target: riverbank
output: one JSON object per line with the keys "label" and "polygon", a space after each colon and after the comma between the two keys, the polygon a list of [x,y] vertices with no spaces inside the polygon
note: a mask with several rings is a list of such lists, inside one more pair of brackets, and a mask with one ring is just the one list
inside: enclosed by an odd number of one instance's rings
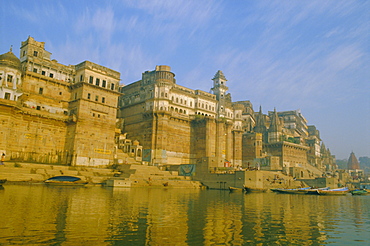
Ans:
{"label": "riverbank", "polygon": [[135,165],[125,165],[120,170],[105,168],[99,168],[72,166],[52,165],[32,163],[5,162],[5,165],[0,165],[0,179],[6,179],[8,184],[38,184],[51,177],[63,175],[78,177],[92,185],[107,185],[107,180],[117,180],[124,181],[130,184],[130,187],[151,187],[158,188],[162,187],[175,188],[202,188],[201,182],[193,181],[189,177],[179,176],[177,172],[166,171],[162,171],[153,166]]}

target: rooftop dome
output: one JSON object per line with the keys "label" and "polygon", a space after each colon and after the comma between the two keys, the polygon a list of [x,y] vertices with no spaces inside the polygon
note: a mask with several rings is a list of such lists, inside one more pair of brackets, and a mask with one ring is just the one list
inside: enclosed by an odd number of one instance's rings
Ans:
{"label": "rooftop dome", "polygon": [[11,67],[16,69],[21,70],[21,63],[19,59],[13,54],[12,49],[10,51],[4,54],[0,55],[0,65]]}

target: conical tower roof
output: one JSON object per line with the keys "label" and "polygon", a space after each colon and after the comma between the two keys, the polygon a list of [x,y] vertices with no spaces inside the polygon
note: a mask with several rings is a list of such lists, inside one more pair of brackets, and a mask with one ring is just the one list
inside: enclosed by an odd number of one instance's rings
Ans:
{"label": "conical tower roof", "polygon": [[349,170],[353,170],[360,169],[359,163],[354,153],[355,152],[351,152],[350,157],[349,157],[347,165],[348,169]]}
{"label": "conical tower roof", "polygon": [[276,111],[276,108],[274,108],[274,111],[272,116],[271,123],[269,128],[269,132],[279,132],[280,130],[280,123],[279,118]]}
{"label": "conical tower roof", "polygon": [[257,115],[256,120],[256,124],[253,130],[256,132],[260,133],[264,133],[266,130],[265,122],[264,117],[262,113],[262,108],[260,105],[260,109],[258,114]]}
{"label": "conical tower roof", "polygon": [[213,80],[216,79],[221,79],[225,81],[227,81],[227,79],[226,78],[221,70],[218,70],[216,74],[214,76]]}

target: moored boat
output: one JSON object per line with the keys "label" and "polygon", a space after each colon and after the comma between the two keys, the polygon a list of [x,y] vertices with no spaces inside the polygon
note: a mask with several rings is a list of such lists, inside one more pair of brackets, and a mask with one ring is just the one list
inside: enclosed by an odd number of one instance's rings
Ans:
{"label": "moored boat", "polygon": [[311,194],[316,195],[320,194],[318,192],[318,190],[327,190],[331,188],[327,187],[323,187],[325,188],[321,188],[309,189],[305,190],[305,194]]}
{"label": "moored boat", "polygon": [[255,193],[256,192],[265,192],[269,189],[265,188],[257,188],[245,187],[246,192],[249,192],[247,193],[251,192]]}
{"label": "moored boat", "polygon": [[311,187],[306,187],[304,188],[285,189],[277,189],[273,191],[275,191],[279,193],[292,194],[304,194],[306,190],[311,189]]}
{"label": "moored boat", "polygon": [[44,181],[45,184],[52,185],[65,185],[82,186],[87,184],[88,182],[82,180],[78,177],[70,176],[55,176]]}
{"label": "moored boat", "polygon": [[349,191],[348,187],[342,187],[344,188],[331,189],[323,190],[319,190],[317,191],[319,195],[346,195]]}
{"label": "moored boat", "polygon": [[0,186],[4,184],[5,182],[6,184],[7,179],[0,179]]}
{"label": "moored boat", "polygon": [[366,190],[364,189],[354,189],[356,190],[352,190],[349,192],[353,195],[365,195],[370,193]]}

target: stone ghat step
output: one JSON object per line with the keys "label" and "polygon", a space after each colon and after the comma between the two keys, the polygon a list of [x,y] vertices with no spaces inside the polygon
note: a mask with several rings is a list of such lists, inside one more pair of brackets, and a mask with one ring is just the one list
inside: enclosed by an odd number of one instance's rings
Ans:
{"label": "stone ghat step", "polygon": [[201,183],[197,181],[183,180],[154,180],[150,181],[138,180],[132,180],[131,188],[132,187],[143,187],[162,188],[193,188],[197,189],[202,187]]}
{"label": "stone ghat step", "polygon": [[41,182],[51,177],[63,175],[80,177],[83,180],[93,183],[104,183],[108,179],[114,177],[118,172],[111,169],[90,168],[82,167],[70,167],[66,166],[38,164],[22,163],[14,163],[6,162],[5,165],[0,165],[0,179],[6,179],[10,182]]}

